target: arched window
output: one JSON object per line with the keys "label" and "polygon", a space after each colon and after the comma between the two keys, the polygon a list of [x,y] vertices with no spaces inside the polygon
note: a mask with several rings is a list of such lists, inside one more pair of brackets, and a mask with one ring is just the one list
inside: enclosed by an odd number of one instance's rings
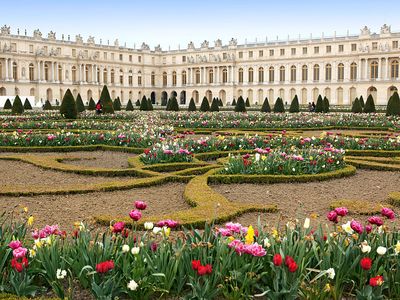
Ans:
{"label": "arched window", "polygon": [[318,64],[316,64],[315,66],[314,64],[313,71],[313,81],[319,81],[320,77],[320,68]]}
{"label": "arched window", "polygon": [[114,74],[114,69],[111,69],[111,74],[110,72],[111,76],[111,84],[114,84],[114,78],[115,72]]}
{"label": "arched window", "polygon": [[14,62],[12,68],[13,76],[14,80],[18,80],[17,64],[18,63]]}
{"label": "arched window", "polygon": [[263,67],[260,67],[258,70],[258,79],[259,83],[263,83],[264,81],[264,71]]}
{"label": "arched window", "polygon": [[332,68],[331,64],[327,64],[325,70],[325,80],[327,81],[331,81],[332,77]]}
{"label": "arched window", "polygon": [[128,75],[128,83],[131,87],[133,84],[133,74],[132,70],[129,70]]}
{"label": "arched window", "polygon": [[248,73],[248,81],[249,83],[253,83],[254,79],[254,73],[253,68],[249,68]]}
{"label": "arched window", "polygon": [[295,82],[296,80],[296,73],[297,69],[296,66],[292,65],[291,67],[291,71],[290,80],[291,82]]}
{"label": "arched window", "polygon": [[302,81],[307,81],[308,79],[308,69],[307,65],[303,65],[302,68]]}
{"label": "arched window", "polygon": [[269,69],[269,82],[272,83],[274,82],[274,67],[271,66]]}
{"label": "arched window", "polygon": [[34,80],[34,65],[31,63],[29,66],[29,80],[32,81]]}
{"label": "arched window", "polygon": [[377,79],[378,77],[378,63],[377,61],[373,61],[372,63],[371,61],[370,70],[370,79]]}
{"label": "arched window", "polygon": [[200,76],[201,72],[200,74],[200,69],[197,69],[195,72],[195,80],[196,84],[200,84]]}
{"label": "arched window", "polygon": [[124,78],[123,71],[124,70],[120,69],[120,84],[123,85],[124,83]]}
{"label": "arched window", "polygon": [[344,79],[344,67],[343,63],[340,63],[338,66],[338,81],[343,81]]}
{"label": "arched window", "polygon": [[239,83],[243,83],[243,70],[241,67],[238,72],[238,79]]}
{"label": "arched window", "polygon": [[186,71],[182,71],[182,75],[181,73],[182,77],[182,85],[186,85],[187,83],[187,75]]}
{"label": "arched window", "polygon": [[163,86],[167,86],[168,82],[167,72],[163,72]]}
{"label": "arched window", "polygon": [[[44,77],[45,81],[48,81],[49,79],[49,68],[48,64],[45,64],[44,67]],[[14,78],[15,80],[15,77]]]}
{"label": "arched window", "polygon": [[140,70],[138,73],[138,86],[142,86],[142,74]]}
{"label": "arched window", "polygon": [[155,86],[155,72],[152,72],[151,75],[151,85],[154,86]]}
{"label": "arched window", "polygon": [[74,65],[72,68],[72,82],[76,82],[77,81],[76,74],[76,68]]}
{"label": "arched window", "polygon": [[176,71],[173,71],[172,74],[172,86],[176,86],[177,84],[177,75]]}
{"label": "arched window", "polygon": [[279,74],[280,73],[279,79],[281,83],[285,81],[285,67],[283,66],[281,66],[279,72],[280,70]]}
{"label": "arched window", "polygon": [[353,81],[357,79],[357,65],[354,61],[352,64],[351,62],[350,69],[350,80],[354,80]]}
{"label": "arched window", "polygon": [[214,73],[212,68],[211,68],[208,73],[208,80],[210,84],[213,83],[214,75],[213,77]]}
{"label": "arched window", "polygon": [[104,83],[106,83],[107,85],[108,81],[108,72],[106,68],[104,68],[103,73],[103,79]]}
{"label": "arched window", "polygon": [[228,73],[226,68],[225,67],[222,71],[222,79],[223,83],[227,83],[228,79]]}
{"label": "arched window", "polygon": [[398,78],[399,76],[399,61],[397,60],[393,60],[391,63],[391,78]]}

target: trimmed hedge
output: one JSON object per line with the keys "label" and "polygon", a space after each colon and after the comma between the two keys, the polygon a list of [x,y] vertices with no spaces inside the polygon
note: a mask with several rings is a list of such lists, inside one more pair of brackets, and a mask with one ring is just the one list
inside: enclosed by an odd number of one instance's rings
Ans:
{"label": "trimmed hedge", "polygon": [[22,104],[22,102],[19,96],[17,95],[14,100],[12,107],[12,114],[22,114],[24,112],[24,108]]}
{"label": "trimmed hedge", "polygon": [[400,165],[396,164],[392,164],[377,162],[359,159],[346,159],[346,162],[358,168],[383,171],[400,171]]}
{"label": "trimmed hedge", "polygon": [[32,110],[32,107],[27,97],[24,102],[24,109],[27,110]]}
{"label": "trimmed hedge", "polygon": [[389,192],[388,199],[389,203],[390,203],[395,206],[400,207],[400,192],[391,192],[390,194]]}

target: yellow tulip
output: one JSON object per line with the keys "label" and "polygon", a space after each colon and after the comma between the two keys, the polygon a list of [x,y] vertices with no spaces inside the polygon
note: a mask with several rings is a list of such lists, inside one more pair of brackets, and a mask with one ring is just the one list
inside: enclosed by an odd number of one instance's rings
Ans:
{"label": "yellow tulip", "polygon": [[32,215],[28,218],[27,222],[28,226],[32,226],[32,225],[34,221],[34,217]]}
{"label": "yellow tulip", "polygon": [[248,228],[247,235],[246,233],[245,239],[245,243],[248,245],[253,243],[254,241],[254,235],[255,235],[253,227],[250,225]]}

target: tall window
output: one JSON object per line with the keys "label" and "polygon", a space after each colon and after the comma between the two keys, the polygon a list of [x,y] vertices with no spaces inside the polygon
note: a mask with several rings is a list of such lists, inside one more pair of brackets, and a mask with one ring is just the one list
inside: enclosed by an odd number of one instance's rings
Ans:
{"label": "tall window", "polygon": [[350,69],[350,80],[356,80],[357,78],[357,65],[354,61],[352,64],[351,62]]}
{"label": "tall window", "polygon": [[129,70],[128,81],[128,83],[131,87],[133,84],[133,74],[132,70]]}
{"label": "tall window", "polygon": [[173,71],[172,76],[172,86],[176,86],[177,84],[177,75],[176,71]]}
{"label": "tall window", "polygon": [[238,79],[239,83],[243,83],[243,70],[241,67],[238,72]]}
{"label": "tall window", "polygon": [[253,68],[249,68],[248,73],[248,81],[249,83],[253,83],[254,79],[254,75]]}
{"label": "tall window", "polygon": [[373,61],[372,63],[371,61],[370,70],[370,79],[377,79],[378,77],[378,63],[377,61]]}
{"label": "tall window", "polygon": [[62,67],[60,64],[58,67],[58,81],[61,82],[63,81],[62,71]]}
{"label": "tall window", "polygon": [[313,81],[319,81],[320,77],[320,68],[318,64],[316,64],[315,66],[314,64],[313,71]]}
{"label": "tall window", "polygon": [[165,72],[163,72],[163,86],[167,86],[168,82],[167,73]]}
{"label": "tall window", "polygon": [[290,80],[291,82],[295,82],[296,80],[296,73],[297,69],[296,66],[292,65],[291,68],[291,73]]}
{"label": "tall window", "polygon": [[399,61],[397,60],[395,60],[391,62],[391,78],[398,78],[399,76]]}
{"label": "tall window", "polygon": [[186,71],[182,71],[182,85],[186,85],[187,83],[187,75]]}
{"label": "tall window", "polygon": [[195,73],[195,78],[196,84],[200,84],[200,71],[198,68]]}
{"label": "tall window", "polygon": [[308,79],[308,69],[307,65],[303,65],[302,68],[302,81],[307,81]]}
{"label": "tall window", "polygon": [[343,63],[340,63],[338,66],[338,81],[343,81],[344,79],[344,67]]}
{"label": "tall window", "polygon": [[279,72],[280,70],[279,74],[280,74],[279,78],[280,82],[284,82],[285,80],[285,67],[283,66],[281,66]]}
{"label": "tall window", "polygon": [[111,84],[114,84],[114,79],[115,75],[114,77],[115,74],[114,69],[111,69],[111,73],[110,71],[111,77]]}
{"label": "tall window", "polygon": [[332,77],[332,68],[331,64],[327,64],[325,70],[325,80],[327,81],[331,81]]}
{"label": "tall window", "polygon": [[[120,69],[120,84],[123,85],[124,83],[124,78],[123,71],[124,70]],[[88,77],[85,78],[88,79]],[[139,73],[140,75],[140,72]]]}
{"label": "tall window", "polygon": [[154,86],[155,86],[155,72],[152,72],[151,75],[151,85]]}
{"label": "tall window", "polygon": [[141,86],[142,84],[142,75],[140,70],[138,73],[138,86]]}
{"label": "tall window", "polygon": [[271,66],[269,69],[269,82],[272,83],[274,82],[274,67]]}
{"label": "tall window", "polygon": [[[44,77],[47,82],[49,79],[49,68],[48,64],[45,64],[44,69]],[[16,80],[15,75],[13,75],[15,80]]]}
{"label": "tall window", "polygon": [[[72,81],[74,82],[78,81],[76,79],[76,68],[74,65],[72,68]],[[106,78],[105,76],[105,80],[106,82]]]}
{"label": "tall window", "polygon": [[209,76],[208,75],[209,79],[208,77],[209,81],[210,85],[211,84],[214,82],[213,78],[214,80],[213,76],[214,78],[213,74],[214,76],[213,69],[210,69],[208,74]]}
{"label": "tall window", "polygon": [[263,67],[260,67],[258,70],[258,79],[259,83],[265,82],[264,81],[264,71]]}
{"label": "tall window", "polygon": [[108,72],[106,68],[103,70],[103,79],[104,83],[106,83],[107,85],[108,81]]}
{"label": "tall window", "polygon": [[227,74],[228,76],[227,70],[225,67],[222,71],[222,77],[223,83],[227,83],[228,79],[228,78]]}
{"label": "tall window", "polygon": [[29,80],[32,81],[34,80],[34,66],[35,65],[31,64],[29,66]]}

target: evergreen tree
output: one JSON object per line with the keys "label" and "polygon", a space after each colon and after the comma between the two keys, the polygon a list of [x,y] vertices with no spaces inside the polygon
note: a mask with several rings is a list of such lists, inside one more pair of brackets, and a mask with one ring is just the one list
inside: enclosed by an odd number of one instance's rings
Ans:
{"label": "evergreen tree", "polygon": [[215,98],[214,98],[211,105],[210,111],[215,112],[219,112],[219,101]]}
{"label": "evergreen tree", "polygon": [[223,104],[223,103],[222,99],[218,99],[219,103],[219,107],[220,105],[222,108]]}
{"label": "evergreen tree", "polygon": [[24,110],[32,110],[32,107],[27,97],[24,102]]}
{"label": "evergreen tree", "polygon": [[235,112],[246,112],[246,107],[245,102],[242,96],[239,96],[239,97],[236,104],[235,108]]}
{"label": "evergreen tree", "polygon": [[397,92],[394,92],[392,96],[390,98],[388,102],[387,108],[386,115],[391,115],[396,116],[400,115],[400,100],[399,96]]}
{"label": "evergreen tree", "polygon": [[148,109],[148,102],[146,97],[145,94],[142,98],[142,100],[140,104],[140,111],[147,111]]}
{"label": "evergreen tree", "polygon": [[129,99],[129,100],[126,107],[126,111],[133,111],[134,109],[131,99]]}
{"label": "evergreen tree", "polygon": [[80,93],[78,93],[76,101],[76,106],[78,113],[80,113],[84,111],[85,111],[85,107],[82,99]]}
{"label": "evergreen tree", "polygon": [[43,110],[52,110],[53,108],[49,100],[46,100],[44,105]]}
{"label": "evergreen tree", "polygon": [[232,102],[232,106],[236,106],[237,103],[235,97]]}
{"label": "evergreen tree", "polygon": [[88,109],[89,110],[93,111],[94,109],[95,111],[96,105],[96,104],[92,97],[91,97],[89,102]]}
{"label": "evergreen tree", "polygon": [[352,105],[352,112],[355,113],[362,113],[362,107],[359,99],[356,96],[356,98]]}
{"label": "evergreen tree", "polygon": [[172,95],[172,99],[171,97],[167,105],[167,110],[170,111],[179,111],[179,106],[178,102],[176,98],[176,96]]}
{"label": "evergreen tree", "polygon": [[22,114],[24,112],[24,108],[22,104],[22,102],[19,96],[17,95],[14,100],[12,107],[12,114]]}
{"label": "evergreen tree", "polygon": [[102,112],[105,113],[109,113],[113,114],[114,112],[113,103],[109,93],[108,89],[106,85],[104,85],[102,90],[100,98],[100,102],[102,106]]}
{"label": "evergreen tree", "polygon": [[248,107],[250,107],[250,102],[248,98],[246,98],[245,106]]}
{"label": "evergreen tree", "polygon": [[265,97],[265,99],[261,108],[261,112],[270,113],[271,111],[270,105],[267,97]]}
{"label": "evergreen tree", "polygon": [[324,112],[325,113],[329,113],[330,109],[330,106],[328,98],[325,96],[323,100]]}
{"label": "evergreen tree", "polygon": [[374,102],[373,96],[370,94],[367,98],[363,111],[365,113],[375,113],[376,111],[375,105]]}
{"label": "evergreen tree", "polygon": [[324,103],[321,95],[319,95],[317,99],[316,108],[315,107],[315,112],[319,113],[323,113],[324,111]]}
{"label": "evergreen tree", "polygon": [[115,100],[114,98],[113,107],[114,111],[121,111],[121,103],[119,98],[118,96]]}
{"label": "evergreen tree", "polygon": [[8,99],[7,99],[4,105],[4,109],[12,109],[12,105],[10,100]]}
{"label": "evergreen tree", "polygon": [[60,112],[62,116],[66,119],[76,119],[78,114],[76,103],[74,97],[71,92],[68,88],[66,92],[64,95],[60,108]]}
{"label": "evergreen tree", "polygon": [[208,101],[207,97],[204,97],[201,104],[200,109],[200,111],[205,112],[209,111],[210,109],[209,101]]}
{"label": "evergreen tree", "polygon": [[152,102],[150,98],[148,98],[147,109],[149,111],[153,111],[153,107]]}
{"label": "evergreen tree", "polygon": [[364,100],[362,94],[359,99],[360,103],[363,109],[365,106]]}
{"label": "evergreen tree", "polygon": [[290,113],[295,113],[300,112],[299,103],[297,95],[295,95],[291,103],[289,110]]}
{"label": "evergreen tree", "polygon": [[140,107],[141,103],[139,99],[138,99],[135,104],[136,106]]}
{"label": "evergreen tree", "polygon": [[273,112],[276,113],[284,113],[285,111],[284,104],[282,98],[278,97],[274,105]]}
{"label": "evergreen tree", "polygon": [[189,103],[188,110],[189,112],[193,112],[197,110],[194,99],[192,98],[191,98]]}

